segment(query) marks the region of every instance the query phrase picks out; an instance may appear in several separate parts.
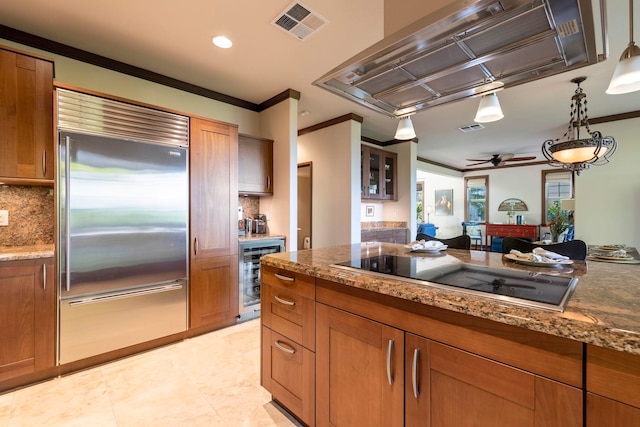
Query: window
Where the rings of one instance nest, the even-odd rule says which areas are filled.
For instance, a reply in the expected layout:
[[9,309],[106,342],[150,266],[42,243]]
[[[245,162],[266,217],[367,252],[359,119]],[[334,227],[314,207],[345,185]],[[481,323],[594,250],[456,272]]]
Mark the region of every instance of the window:
[[487,176],[465,177],[465,185],[466,189],[465,194],[465,221],[483,223],[488,221],[487,214],[487,209],[489,197],[488,186],[489,177]]
[[568,199],[573,198],[573,175],[571,171],[546,170],[542,170],[542,184],[543,188],[542,201],[543,212],[544,212],[543,224],[547,224],[550,220],[549,215],[549,208],[554,205],[555,202],[561,202],[562,199]]

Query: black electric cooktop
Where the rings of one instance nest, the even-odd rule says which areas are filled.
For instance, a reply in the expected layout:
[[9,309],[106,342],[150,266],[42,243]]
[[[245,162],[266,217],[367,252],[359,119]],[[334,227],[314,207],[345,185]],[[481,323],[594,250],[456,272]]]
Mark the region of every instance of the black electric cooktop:
[[441,258],[425,257],[412,257],[389,255],[379,255],[371,257],[354,259],[332,265],[332,266],[353,271],[364,271],[375,274],[379,274],[414,283],[448,289],[454,288],[459,291],[517,304],[563,312],[578,281],[578,278],[518,270],[484,267],[456,262],[446,261]]

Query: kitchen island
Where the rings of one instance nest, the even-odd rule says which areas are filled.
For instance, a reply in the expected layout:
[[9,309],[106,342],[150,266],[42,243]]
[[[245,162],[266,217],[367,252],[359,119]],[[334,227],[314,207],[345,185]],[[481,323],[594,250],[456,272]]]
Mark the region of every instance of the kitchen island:
[[[373,254],[413,256],[402,244],[359,244],[270,255],[262,259],[264,296],[262,309],[263,337],[262,383],[278,401],[309,425],[349,425],[357,419],[368,425],[413,425],[426,417],[436,425],[448,416],[450,426],[487,418],[491,425],[582,425],[586,415],[587,425],[636,425],[640,417],[640,292],[638,285],[640,266],[576,260],[563,274],[579,277],[578,284],[563,313],[507,303],[440,287],[422,285],[364,272],[349,272],[331,265]],[[450,262],[539,273],[560,273],[560,269],[518,265],[496,253],[449,250],[446,255]],[[297,388],[289,385],[282,372],[297,380]],[[499,420],[495,412],[486,410],[499,404]]]

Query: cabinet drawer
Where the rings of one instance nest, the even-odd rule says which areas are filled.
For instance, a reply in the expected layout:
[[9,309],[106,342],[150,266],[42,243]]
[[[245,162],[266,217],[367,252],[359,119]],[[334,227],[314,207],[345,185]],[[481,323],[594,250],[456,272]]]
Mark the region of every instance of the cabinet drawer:
[[282,288],[310,299],[315,299],[315,282],[314,278],[306,275],[268,266],[262,266],[262,283],[278,288]]
[[265,326],[262,326],[262,362],[261,385],[272,394],[273,398],[283,404],[286,408],[309,426],[315,426],[315,354],[297,343],[273,331]]
[[261,289],[261,315],[263,324],[295,341],[315,352],[315,301],[307,298],[288,290],[268,285],[263,285]]

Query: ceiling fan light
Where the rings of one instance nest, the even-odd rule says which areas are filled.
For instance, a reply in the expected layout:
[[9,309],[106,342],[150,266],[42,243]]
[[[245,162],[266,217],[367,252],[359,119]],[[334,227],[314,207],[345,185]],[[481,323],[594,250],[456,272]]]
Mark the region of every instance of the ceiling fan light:
[[504,116],[496,93],[494,91],[493,93],[482,96],[479,105],[474,121],[480,123],[485,123],[490,122],[497,121],[503,118]]
[[416,135],[410,116],[405,116],[400,119],[394,138],[397,140],[408,140],[412,139],[416,137]]
[[619,62],[617,64],[610,83],[606,91],[607,94],[622,94],[629,93],[640,90],[640,48],[635,43],[631,42],[628,47],[624,50]]

